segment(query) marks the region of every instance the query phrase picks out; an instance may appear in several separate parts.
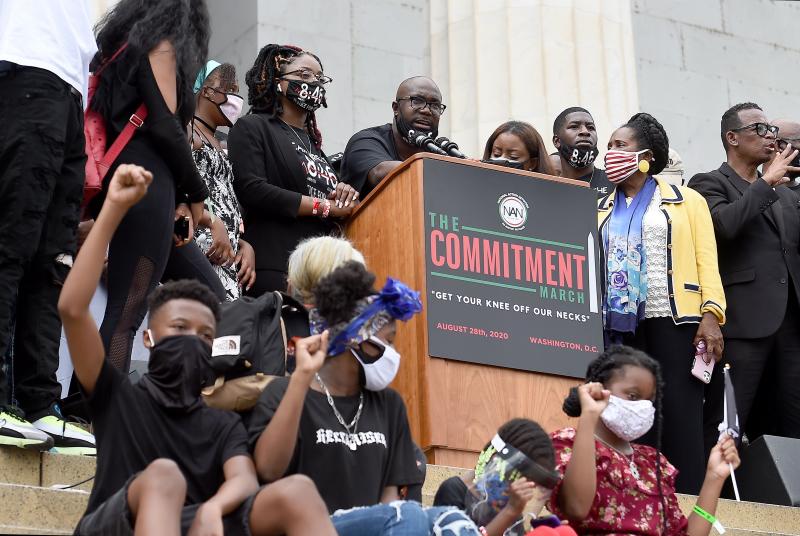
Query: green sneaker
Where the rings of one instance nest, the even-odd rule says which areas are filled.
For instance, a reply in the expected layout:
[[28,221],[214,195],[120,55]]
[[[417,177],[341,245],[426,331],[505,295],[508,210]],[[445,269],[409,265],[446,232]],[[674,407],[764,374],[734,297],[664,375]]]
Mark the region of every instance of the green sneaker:
[[42,451],[48,450],[53,446],[54,442],[51,437],[34,426],[23,418],[20,411],[15,408],[5,407],[0,407],[0,445],[4,445]]
[[96,446],[94,436],[72,423],[66,421],[62,415],[58,406],[54,406],[49,414],[42,417],[32,423],[34,427],[48,435],[54,442],[52,452],[60,454],[96,456]]

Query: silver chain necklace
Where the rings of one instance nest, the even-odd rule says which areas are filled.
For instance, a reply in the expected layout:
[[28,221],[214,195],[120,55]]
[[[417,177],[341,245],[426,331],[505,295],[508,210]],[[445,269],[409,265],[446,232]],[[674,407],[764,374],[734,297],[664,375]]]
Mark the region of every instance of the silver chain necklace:
[[310,147],[311,143],[310,136],[309,139],[309,144],[307,147],[306,145],[295,129],[295,128],[290,125],[284,120],[282,118],[278,117],[288,128],[295,136],[300,142],[302,147],[309,153],[311,153]]
[[338,421],[345,429],[350,436],[356,433],[359,420],[363,409],[364,400],[363,389],[359,395],[359,405],[355,416],[349,425],[345,423],[344,419],[336,407],[331,394],[318,373],[314,376],[326,395],[328,403],[332,409]]
[[633,476],[638,480],[640,480],[640,474],[637,466],[635,463],[634,458],[635,452],[631,446],[631,454],[627,455],[595,434],[595,438],[602,443],[616,452],[622,456],[627,460],[629,464],[629,468]]

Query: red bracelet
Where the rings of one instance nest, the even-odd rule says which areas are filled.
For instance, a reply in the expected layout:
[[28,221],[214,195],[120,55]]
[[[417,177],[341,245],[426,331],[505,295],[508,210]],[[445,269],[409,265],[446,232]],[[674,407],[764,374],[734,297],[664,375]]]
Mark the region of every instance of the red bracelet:
[[322,218],[328,218],[331,208],[331,203],[329,200],[325,200],[323,206]]
[[314,198],[313,201],[312,211],[312,215],[317,215],[320,204],[322,202],[319,198]]

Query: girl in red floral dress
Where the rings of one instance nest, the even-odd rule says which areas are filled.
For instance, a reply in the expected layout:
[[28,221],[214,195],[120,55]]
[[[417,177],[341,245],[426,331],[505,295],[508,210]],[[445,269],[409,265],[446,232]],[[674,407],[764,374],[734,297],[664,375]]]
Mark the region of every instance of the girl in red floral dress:
[[563,519],[567,519],[579,534],[615,534],[708,536],[722,487],[729,475],[731,465],[737,468],[740,462],[734,440],[726,436],[711,451],[703,484],[694,510],[687,520],[680,509],[675,492],[677,471],[659,451],[649,446],[630,443],[643,435],[656,423],[659,446],[661,441],[660,414],[663,385],[658,362],[640,351],[625,346],[615,346],[599,356],[589,365],[585,384],[571,390],[563,406],[568,416],[579,417],[578,429],[566,428],[552,433],[557,468],[563,477],[550,498],[550,510]]

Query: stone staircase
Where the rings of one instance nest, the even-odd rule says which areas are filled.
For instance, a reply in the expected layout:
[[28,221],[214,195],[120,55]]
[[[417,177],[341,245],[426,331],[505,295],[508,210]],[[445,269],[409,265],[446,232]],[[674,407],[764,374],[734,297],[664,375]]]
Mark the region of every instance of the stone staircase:
[[[88,481],[68,489],[61,489],[81,482],[95,475],[95,462],[93,458],[37,453],[9,447],[0,447],[0,534],[29,534],[64,535],[71,534],[85,508],[93,481]],[[718,516],[727,529],[726,536],[800,535],[800,508],[793,508],[753,503],[722,500],[718,509]],[[423,488],[423,501],[430,504],[440,483],[451,476],[463,474],[464,470],[450,467],[429,465],[425,484]],[[680,503],[685,512],[690,512],[696,498],[689,496],[680,496]]]

